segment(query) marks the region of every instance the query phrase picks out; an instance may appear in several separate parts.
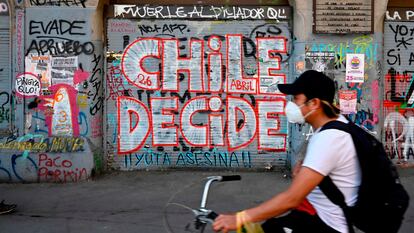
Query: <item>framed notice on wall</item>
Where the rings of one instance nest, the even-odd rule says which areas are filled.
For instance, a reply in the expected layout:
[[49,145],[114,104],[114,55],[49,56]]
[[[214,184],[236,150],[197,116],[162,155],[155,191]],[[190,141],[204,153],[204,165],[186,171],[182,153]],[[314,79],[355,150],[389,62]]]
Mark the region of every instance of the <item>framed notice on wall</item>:
[[346,34],[371,33],[373,32],[374,6],[374,0],[343,0],[339,1],[335,0],[313,0],[313,32],[321,34],[325,33],[338,34]]

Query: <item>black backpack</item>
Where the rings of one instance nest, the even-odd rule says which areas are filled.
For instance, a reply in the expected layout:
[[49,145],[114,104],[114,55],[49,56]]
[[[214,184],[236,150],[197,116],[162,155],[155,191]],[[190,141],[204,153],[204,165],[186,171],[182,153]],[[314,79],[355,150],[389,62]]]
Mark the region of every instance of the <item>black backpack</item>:
[[380,233],[392,233],[397,232],[401,225],[404,215],[409,203],[409,197],[406,191],[400,182],[399,176],[396,168],[390,159],[388,158],[381,142],[368,132],[351,122],[345,123],[338,121],[332,121],[325,124],[321,130],[331,129],[335,129],[347,132],[351,135],[355,146],[362,173],[361,182],[358,193],[358,197],[355,206],[348,207],[345,202],[344,196],[332,181],[329,176],[326,176],[319,186],[323,193],[335,204],[341,207],[345,215],[350,233],[354,232],[353,225],[365,232]]

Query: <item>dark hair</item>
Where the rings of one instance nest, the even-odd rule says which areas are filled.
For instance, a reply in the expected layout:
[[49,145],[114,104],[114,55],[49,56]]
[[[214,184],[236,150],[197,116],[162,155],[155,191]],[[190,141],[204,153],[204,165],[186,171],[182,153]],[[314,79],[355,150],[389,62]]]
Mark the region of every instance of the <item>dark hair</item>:
[[331,103],[328,102],[324,100],[321,100],[322,109],[325,114],[330,118],[338,117],[338,116],[340,112],[338,108]]

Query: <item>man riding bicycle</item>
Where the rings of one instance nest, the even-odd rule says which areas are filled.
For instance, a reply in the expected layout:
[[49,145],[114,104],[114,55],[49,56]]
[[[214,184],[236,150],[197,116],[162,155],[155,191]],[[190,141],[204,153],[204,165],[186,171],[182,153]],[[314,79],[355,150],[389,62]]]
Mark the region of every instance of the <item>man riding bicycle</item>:
[[[295,167],[297,171],[289,188],[265,202],[255,207],[240,212],[236,215],[219,215],[213,225],[214,230],[225,232],[236,229],[246,222],[258,222],[268,220],[262,225],[263,231],[272,233],[285,232],[283,228],[290,228],[294,233],[307,232],[329,233],[338,232],[348,232],[347,222],[341,208],[330,201],[318,187],[325,176],[329,175],[333,182],[345,196],[345,201],[348,206],[354,205],[358,196],[358,191],[361,181],[361,170],[353,141],[351,135],[343,131],[335,129],[320,130],[322,126],[331,121],[337,120],[347,123],[347,119],[339,114],[339,110],[334,106],[335,84],[330,78],[320,72],[310,70],[305,72],[291,84],[279,84],[278,87],[281,92],[288,95],[293,95],[293,101],[287,103],[285,111],[289,122],[302,124],[306,122],[312,126],[315,132],[309,142],[303,163],[299,162]],[[306,208],[302,208],[307,202],[312,205]],[[277,217],[289,212],[289,214]]]

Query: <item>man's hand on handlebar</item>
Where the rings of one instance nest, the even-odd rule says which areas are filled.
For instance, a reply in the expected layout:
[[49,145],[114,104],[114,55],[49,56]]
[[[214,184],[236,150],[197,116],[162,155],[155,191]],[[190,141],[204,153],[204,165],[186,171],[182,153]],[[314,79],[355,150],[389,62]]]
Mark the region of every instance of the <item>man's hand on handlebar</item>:
[[213,229],[217,232],[221,232],[226,233],[230,231],[231,230],[237,230],[237,220],[236,215],[224,215],[220,214],[215,220],[213,224]]

